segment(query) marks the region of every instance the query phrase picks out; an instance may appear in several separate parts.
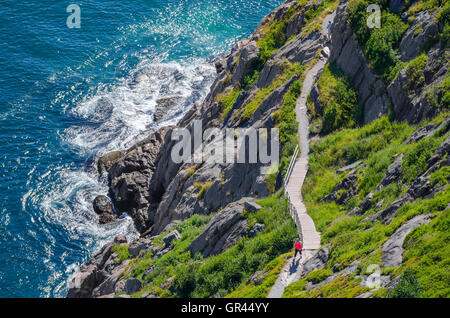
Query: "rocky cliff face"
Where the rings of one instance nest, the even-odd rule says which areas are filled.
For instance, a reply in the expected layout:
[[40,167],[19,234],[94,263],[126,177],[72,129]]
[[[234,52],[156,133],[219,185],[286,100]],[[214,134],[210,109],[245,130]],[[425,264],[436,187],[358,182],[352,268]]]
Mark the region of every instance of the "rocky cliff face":
[[[425,10],[414,14],[407,19],[406,12],[402,16],[403,21],[408,23],[406,31],[402,37],[396,53],[403,63],[403,68],[392,82],[388,83],[373,71],[349,22],[348,1],[342,1],[336,12],[336,17],[331,30],[332,51],[330,59],[350,77],[361,101],[364,105],[364,123],[368,123],[390,111],[396,120],[412,123],[418,123],[427,118],[431,118],[443,109],[448,108],[448,103],[443,98],[446,88],[439,85],[448,77],[448,60],[449,52],[447,44],[438,42],[439,32],[443,32],[444,25],[438,22],[436,16],[438,12]],[[425,53],[425,64],[415,71],[422,73],[418,78],[410,79],[414,76],[408,63]],[[393,12],[397,12],[405,5],[395,1],[390,1]],[[411,80],[420,80],[418,84],[411,85]],[[437,97],[434,101],[430,98],[430,93]]]
[[[128,150],[108,154],[99,161],[99,171],[107,171],[112,205],[106,214],[127,212],[133,219],[142,237],[126,246],[132,259],[150,253],[153,259],[159,258],[169,251],[180,235],[173,227],[194,215],[214,215],[204,230],[187,248],[193,254],[200,253],[204,257],[221,253],[237,243],[244,236],[253,237],[264,228],[263,224],[250,225],[243,217],[244,211],[259,210],[254,198],[265,198],[281,186],[282,170],[275,174],[275,182],[271,184],[261,170],[269,166],[259,163],[217,163],[205,161],[197,163],[174,163],[170,155],[177,141],[171,139],[175,128],[185,128],[194,134],[195,122],[201,122],[203,141],[195,151],[212,148],[217,140],[212,132],[206,135],[207,129],[216,128],[220,131],[230,128],[268,128],[279,127],[282,119],[277,115],[288,93],[301,78],[302,72],[298,70],[298,64],[306,67],[318,57],[327,39],[317,27],[310,32],[302,32],[311,26],[309,14],[318,9],[320,25],[323,18],[321,4],[302,1],[288,0],[266,17],[252,36],[237,43],[228,55],[216,62],[217,77],[204,101],[193,106],[175,127],[162,128]],[[391,84],[387,85],[372,69],[348,21],[347,2],[343,1],[337,8],[331,32],[331,60],[350,77],[360,100],[364,105],[363,122],[368,123],[392,111],[397,119],[417,123],[438,113],[443,106],[433,106],[427,92],[439,86],[447,75],[446,51],[436,45],[426,52],[427,60],[423,73],[425,80],[412,94],[406,87],[408,80],[407,65]],[[125,279],[122,274],[128,271],[129,260],[120,261],[119,246],[127,244],[123,238],[117,238],[115,244],[108,244],[75,274],[72,282],[77,283],[69,291],[68,297],[109,297],[119,294],[132,294],[141,288],[141,281],[134,278]],[[404,35],[400,46],[401,58],[406,62],[416,58],[429,38],[435,35],[438,26],[426,13],[419,13],[416,21]],[[353,170],[323,201],[343,203],[356,194],[357,170]],[[414,197],[426,197],[438,189],[417,190],[426,186],[426,178],[437,168],[430,163],[430,171],[421,176],[413,190]],[[399,157],[380,184],[380,189],[397,180]],[[278,29],[281,42],[269,51],[264,43],[270,30]],[[373,217],[386,223],[400,204],[394,203]],[[371,200],[375,190],[350,215],[361,215],[374,204]],[[327,250],[318,254],[317,262],[326,263]],[[439,101],[443,98],[441,89],[433,93]],[[420,33],[412,31],[418,23],[423,27]],[[162,246],[157,243],[160,237],[167,238]],[[401,204],[412,201],[410,197],[404,197]],[[144,275],[151,275],[153,270],[150,266]],[[160,288],[171,288],[171,281]],[[280,153],[286,150],[284,145],[280,145]]]

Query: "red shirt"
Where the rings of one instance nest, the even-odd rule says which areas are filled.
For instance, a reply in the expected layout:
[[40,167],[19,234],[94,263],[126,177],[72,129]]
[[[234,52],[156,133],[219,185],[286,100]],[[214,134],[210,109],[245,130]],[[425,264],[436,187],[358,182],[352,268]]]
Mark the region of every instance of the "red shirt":
[[296,242],[295,244],[295,248],[298,250],[301,250],[302,248],[302,244],[300,242]]

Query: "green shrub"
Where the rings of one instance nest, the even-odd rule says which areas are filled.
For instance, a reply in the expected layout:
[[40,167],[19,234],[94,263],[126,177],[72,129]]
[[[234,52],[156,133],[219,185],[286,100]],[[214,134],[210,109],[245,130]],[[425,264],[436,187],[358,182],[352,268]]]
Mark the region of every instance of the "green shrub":
[[119,263],[121,263],[126,260],[130,258],[130,255],[128,249],[128,245],[126,244],[114,244],[111,250],[112,252],[117,254],[118,262]]
[[[362,122],[362,117],[361,106],[357,101],[357,95],[352,86],[351,80],[334,64],[327,64],[318,82],[318,87],[320,92],[319,101],[321,107],[324,111],[323,115],[322,132],[328,133],[344,127],[352,127]],[[323,114],[315,114],[319,115]]]
[[402,276],[400,280],[394,288],[388,291],[388,297],[393,298],[419,298],[421,291],[421,286],[415,274],[411,269],[407,269]]
[[362,46],[366,56],[369,60],[376,73],[382,75],[386,82],[390,82],[394,78],[392,72],[396,69],[396,65],[401,62],[397,55],[397,48],[404,32],[408,29],[408,25],[404,23],[398,16],[387,11],[382,11],[381,18],[381,28],[369,28],[366,23],[370,14],[366,10],[369,4],[366,0],[359,1],[349,13],[350,22],[359,42]]
[[433,187],[435,185],[442,186],[446,184],[447,184],[450,177],[450,168],[449,166],[445,166],[432,173],[430,177],[430,182]]
[[314,283],[312,284],[316,284],[320,283],[326,279],[333,274],[333,271],[330,269],[318,269],[309,273],[307,277],[306,276],[307,281]]
[[423,72],[428,60],[427,56],[424,53],[419,56],[408,63],[408,65],[406,69],[406,74],[408,78],[408,83],[410,91],[411,90],[418,88],[424,85],[425,81],[425,77]]

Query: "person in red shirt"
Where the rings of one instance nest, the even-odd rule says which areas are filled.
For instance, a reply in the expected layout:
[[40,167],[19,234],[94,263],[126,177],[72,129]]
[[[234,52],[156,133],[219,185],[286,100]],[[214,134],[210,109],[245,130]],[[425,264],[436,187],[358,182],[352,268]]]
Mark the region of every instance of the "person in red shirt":
[[301,258],[302,254],[302,251],[303,245],[300,239],[297,239],[294,245],[295,249],[294,260],[296,257],[297,253],[299,253]]

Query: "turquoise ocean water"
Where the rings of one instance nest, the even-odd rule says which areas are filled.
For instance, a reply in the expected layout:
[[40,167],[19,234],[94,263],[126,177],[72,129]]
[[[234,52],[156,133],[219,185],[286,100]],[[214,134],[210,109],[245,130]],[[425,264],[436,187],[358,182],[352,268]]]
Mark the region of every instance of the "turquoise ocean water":
[[[114,225],[100,226],[92,209],[92,199],[97,195],[107,193],[107,188],[95,171],[95,160],[106,152],[127,147],[144,135],[164,125],[175,123],[194,102],[202,100],[214,78],[215,70],[211,63],[212,57],[225,52],[238,40],[251,34],[264,16],[280,4],[282,0],[164,0],[111,1],[107,0],[71,1],[47,0],[34,1],[28,0],[19,1],[2,0],[0,4],[0,272],[0,297],[64,297],[67,290],[67,280],[80,264],[89,259],[95,251],[118,234],[125,234],[131,239],[137,235],[131,221],[126,219]],[[175,96],[179,103],[158,123],[153,123],[152,117],[157,99]],[[65,11],[69,4],[78,4],[81,9],[81,29],[69,29],[65,23],[69,14]]]

